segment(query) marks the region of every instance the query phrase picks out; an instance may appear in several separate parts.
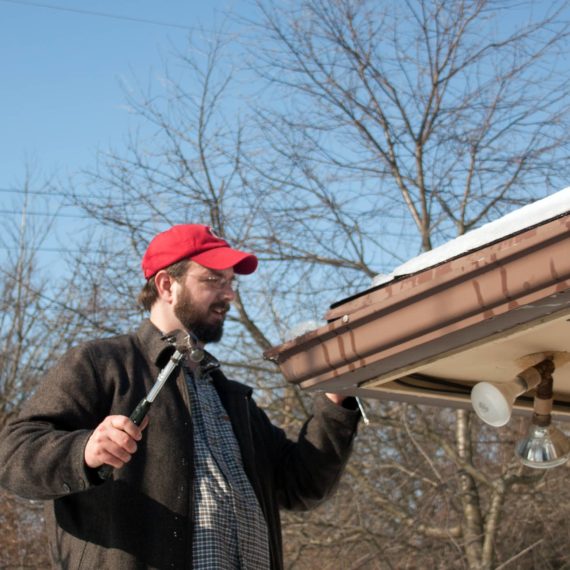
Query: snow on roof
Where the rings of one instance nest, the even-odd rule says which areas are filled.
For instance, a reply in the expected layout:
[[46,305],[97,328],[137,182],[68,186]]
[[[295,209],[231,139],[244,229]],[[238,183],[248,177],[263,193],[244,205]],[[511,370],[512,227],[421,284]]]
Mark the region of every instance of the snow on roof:
[[396,267],[390,274],[380,274],[374,277],[372,286],[377,286],[403,276],[413,274],[484,246],[564,214],[570,211],[570,186],[545,198],[520,208],[504,216],[477,229],[471,231],[427,252],[421,254]]

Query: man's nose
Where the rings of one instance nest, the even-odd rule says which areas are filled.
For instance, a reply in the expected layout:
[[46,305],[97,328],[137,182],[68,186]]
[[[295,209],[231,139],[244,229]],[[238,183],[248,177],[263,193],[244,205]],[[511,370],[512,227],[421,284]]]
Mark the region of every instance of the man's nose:
[[231,302],[235,300],[237,294],[235,290],[233,289],[232,284],[228,284],[221,292],[222,298],[227,302]]

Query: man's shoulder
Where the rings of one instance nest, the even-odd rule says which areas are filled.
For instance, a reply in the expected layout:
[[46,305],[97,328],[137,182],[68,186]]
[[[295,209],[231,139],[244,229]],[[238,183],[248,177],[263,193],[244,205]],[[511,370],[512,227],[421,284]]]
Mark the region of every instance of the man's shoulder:
[[129,352],[144,350],[144,341],[140,339],[141,333],[147,326],[145,322],[136,329],[128,332],[87,340],[77,345],[71,349],[70,354],[83,355],[91,355],[95,357],[110,357],[115,356],[124,358]]

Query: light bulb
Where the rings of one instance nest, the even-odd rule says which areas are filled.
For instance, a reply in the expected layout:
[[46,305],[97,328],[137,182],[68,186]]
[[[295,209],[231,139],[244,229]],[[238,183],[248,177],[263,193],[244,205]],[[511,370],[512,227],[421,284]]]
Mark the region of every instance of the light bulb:
[[[481,382],[476,384],[471,393],[471,400],[475,411],[479,417],[486,423],[492,426],[498,427],[506,425],[511,417],[512,405],[516,397],[520,392],[520,387],[515,385],[516,394],[511,400],[510,394],[504,395],[505,387],[487,382]],[[511,387],[509,383],[507,389]]]

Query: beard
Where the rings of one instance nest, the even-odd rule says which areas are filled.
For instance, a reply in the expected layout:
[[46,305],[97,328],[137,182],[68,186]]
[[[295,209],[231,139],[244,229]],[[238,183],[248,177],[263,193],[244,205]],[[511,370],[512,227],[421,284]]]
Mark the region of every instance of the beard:
[[188,288],[183,288],[180,296],[174,308],[174,313],[186,330],[190,331],[204,344],[217,342],[221,340],[223,333],[224,320],[222,319],[215,323],[211,323],[207,322],[207,311],[217,308],[227,310],[229,309],[229,304],[222,302],[213,304],[204,311],[197,307]]

